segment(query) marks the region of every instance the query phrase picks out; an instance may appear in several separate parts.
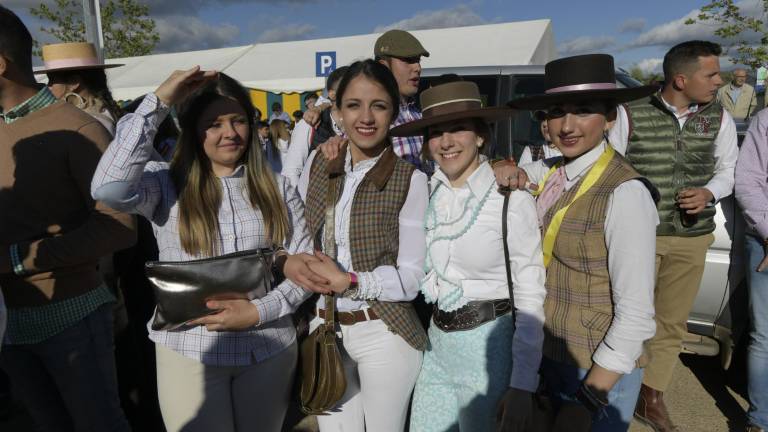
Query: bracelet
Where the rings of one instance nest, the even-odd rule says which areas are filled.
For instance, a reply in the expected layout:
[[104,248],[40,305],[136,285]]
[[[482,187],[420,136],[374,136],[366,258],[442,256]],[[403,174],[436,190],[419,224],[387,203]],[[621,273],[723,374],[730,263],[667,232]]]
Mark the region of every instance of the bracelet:
[[23,263],[20,256],[19,248],[17,243],[15,243],[10,246],[10,256],[14,274],[18,276],[23,276],[26,274],[26,270],[24,268]]
[[359,281],[358,277],[356,273],[350,272],[348,272],[349,280],[349,289],[353,289],[358,287]]
[[275,257],[273,263],[275,270],[284,276],[284,269],[287,259],[289,255],[285,249],[280,247],[275,250]]
[[603,409],[608,406],[608,401],[603,399],[595,394],[583,381],[582,384],[576,392],[575,397],[582,405],[590,411],[593,416]]

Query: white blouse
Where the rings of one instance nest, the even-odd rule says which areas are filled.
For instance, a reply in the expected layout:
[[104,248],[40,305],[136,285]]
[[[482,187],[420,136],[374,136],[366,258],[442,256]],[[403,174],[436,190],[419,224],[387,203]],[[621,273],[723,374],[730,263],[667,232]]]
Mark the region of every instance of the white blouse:
[[[352,168],[351,153],[347,149],[345,167],[345,176],[342,193],[336,206],[335,219],[335,234],[337,246],[337,262],[343,271],[355,272],[359,280],[357,298],[338,298],[336,304],[337,310],[342,311],[358,310],[368,308],[367,300],[393,301],[392,302],[413,300],[419,292],[419,282],[424,275],[425,241],[424,216],[428,200],[427,178],[423,172],[416,170],[412,175],[408,194],[399,215],[399,248],[396,266],[382,265],[369,272],[358,272],[353,268],[350,244],[350,219],[353,199],[356,191],[365,176],[379,160],[381,156],[359,162]],[[299,180],[298,190],[302,200],[306,201],[311,167],[317,151],[315,150],[309,157]],[[321,297],[317,304],[318,308],[324,308],[324,302]]]
[[[427,215],[427,273],[420,286],[428,302],[435,302],[443,310],[455,310],[471,301],[509,298],[504,257],[501,221],[504,197],[496,191],[496,183],[492,168],[486,163],[482,163],[462,187],[453,188],[443,172],[437,169],[431,180],[432,194]],[[545,274],[535,202],[531,195],[522,191],[511,192],[507,220],[509,229],[507,243],[509,250],[514,299],[517,310],[515,331],[512,342],[514,366],[510,386],[534,392],[538,384],[538,370],[542,352],[545,290]]]

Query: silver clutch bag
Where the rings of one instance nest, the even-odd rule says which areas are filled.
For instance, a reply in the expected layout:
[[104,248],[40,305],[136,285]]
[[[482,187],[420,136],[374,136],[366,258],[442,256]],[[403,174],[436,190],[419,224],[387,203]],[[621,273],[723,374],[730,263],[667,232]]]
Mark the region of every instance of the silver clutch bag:
[[206,302],[210,300],[255,299],[263,297],[271,290],[274,281],[273,268],[274,249],[259,249],[233,253],[199,260],[174,262],[152,261],[145,264],[146,275],[153,286],[157,305],[151,328],[155,330],[171,330],[182,326],[189,321],[217,312],[206,307]]

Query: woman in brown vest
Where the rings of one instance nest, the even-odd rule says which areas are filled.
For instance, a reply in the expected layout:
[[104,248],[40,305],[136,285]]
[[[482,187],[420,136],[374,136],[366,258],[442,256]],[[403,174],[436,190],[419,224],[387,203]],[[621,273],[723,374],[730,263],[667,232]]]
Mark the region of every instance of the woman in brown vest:
[[[422,432],[462,431],[467,432],[491,432],[496,430],[496,412],[503,395],[508,394],[504,420],[508,431],[523,431],[532,411],[532,394],[537,388],[543,338],[545,277],[536,209],[533,197],[525,191],[514,191],[507,197],[498,193],[492,169],[481,152],[491,139],[489,120],[510,118],[513,111],[505,107],[482,108],[481,96],[476,83],[458,81],[435,86],[421,93],[422,119],[399,126],[390,132],[397,136],[424,136],[424,152],[440,166],[431,178],[431,195],[426,217],[427,239],[426,277],[422,280],[421,290],[428,302],[435,305],[429,330],[430,347],[425,353],[424,362],[415,389],[411,415],[410,430]],[[510,285],[514,285],[514,301],[510,301]],[[505,236],[502,222],[505,218],[508,228]]]
[[[305,199],[307,220],[310,232],[316,240],[315,249],[323,249],[322,264],[310,266],[317,273],[331,281],[331,288],[337,294],[336,305],[347,384],[346,392],[334,411],[318,418],[321,431],[349,431],[390,432],[403,430],[410,396],[421,366],[422,352],[427,346],[426,335],[410,302],[418,293],[420,280],[424,275],[425,241],[424,218],[427,202],[427,176],[395,155],[389,137],[390,125],[398,116],[399,93],[395,79],[386,67],[371,60],[352,63],[339,85],[336,101],[348,139],[339,156],[331,162],[318,152],[311,156],[299,181],[299,192]],[[309,327],[315,329],[325,318],[324,300],[317,303],[317,315]]]
[[564,157],[547,165],[542,160],[511,170],[504,174],[503,184],[522,185],[530,178],[538,194],[537,205],[543,236],[544,263],[547,268],[545,312],[545,335],[542,365],[542,376],[565,424],[563,430],[624,431],[629,427],[641,384],[643,343],[655,333],[653,298],[655,259],[655,231],[658,220],[654,200],[659,196],[654,187],[608,144],[606,134],[611,120],[615,118],[617,104],[650,95],[657,89],[651,86],[618,90],[615,81],[613,57],[598,54],[564,58],[548,63],[545,68],[546,93],[513,101],[509,104],[515,108],[546,111],[550,136]]

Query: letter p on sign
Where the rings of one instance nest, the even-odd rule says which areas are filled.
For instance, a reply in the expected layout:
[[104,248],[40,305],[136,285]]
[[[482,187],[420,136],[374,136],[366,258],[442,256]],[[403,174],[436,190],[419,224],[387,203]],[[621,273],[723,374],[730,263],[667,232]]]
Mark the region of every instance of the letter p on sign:
[[316,77],[327,77],[332,71],[336,69],[336,52],[316,52]]

